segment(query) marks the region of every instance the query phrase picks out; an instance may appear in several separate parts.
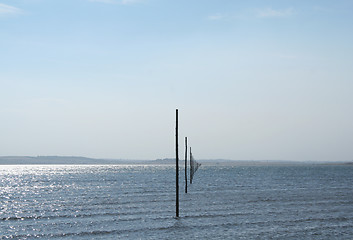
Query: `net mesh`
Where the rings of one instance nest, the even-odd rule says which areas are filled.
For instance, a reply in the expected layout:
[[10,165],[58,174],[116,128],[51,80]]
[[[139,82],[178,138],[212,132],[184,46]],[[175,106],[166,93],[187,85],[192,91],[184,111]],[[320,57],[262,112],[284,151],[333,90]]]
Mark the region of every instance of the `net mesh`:
[[193,179],[194,176],[196,172],[201,165],[201,164],[196,161],[193,156],[190,150],[190,183],[192,183]]

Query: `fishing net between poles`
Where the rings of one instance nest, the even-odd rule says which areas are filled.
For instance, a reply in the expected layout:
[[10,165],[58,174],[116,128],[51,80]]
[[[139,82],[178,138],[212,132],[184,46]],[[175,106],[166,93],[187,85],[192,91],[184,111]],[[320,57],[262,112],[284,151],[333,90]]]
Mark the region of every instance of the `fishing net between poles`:
[[198,169],[201,164],[194,160],[194,158],[191,152],[191,149],[190,152],[190,184],[192,184],[192,182],[194,175]]

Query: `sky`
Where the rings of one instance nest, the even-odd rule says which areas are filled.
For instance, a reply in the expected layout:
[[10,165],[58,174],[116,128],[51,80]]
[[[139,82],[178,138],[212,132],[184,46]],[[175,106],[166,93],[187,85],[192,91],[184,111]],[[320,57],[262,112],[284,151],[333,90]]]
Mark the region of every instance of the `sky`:
[[175,108],[179,109],[179,135],[180,155],[183,156],[184,137],[188,137],[195,159],[349,161],[353,159],[353,1],[349,0],[251,0],[247,1],[225,0],[0,0],[0,156],[39,156],[53,155],[127,159],[153,159],[175,157]]

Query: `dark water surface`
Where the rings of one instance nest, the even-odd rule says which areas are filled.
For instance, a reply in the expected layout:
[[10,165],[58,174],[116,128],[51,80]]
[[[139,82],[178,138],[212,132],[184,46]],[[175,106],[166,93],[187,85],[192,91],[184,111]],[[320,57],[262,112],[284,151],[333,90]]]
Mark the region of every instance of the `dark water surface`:
[[50,238],[65,239],[246,239],[353,239],[353,166],[330,166],[308,165],[304,166],[232,167],[202,166],[195,175],[194,182],[189,188],[189,194],[184,194],[184,171],[180,171],[180,218],[175,220],[175,169],[171,166],[115,166],[111,165],[99,166],[0,166],[0,239],[46,239]]

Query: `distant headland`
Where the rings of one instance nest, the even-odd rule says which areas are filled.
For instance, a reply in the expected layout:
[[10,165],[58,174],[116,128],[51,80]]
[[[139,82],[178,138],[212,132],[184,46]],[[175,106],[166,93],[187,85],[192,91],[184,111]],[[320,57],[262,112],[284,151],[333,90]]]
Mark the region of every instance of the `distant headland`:
[[[120,159],[104,159],[92,158],[76,156],[0,156],[0,165],[45,165],[49,164],[66,165],[116,165],[127,164],[170,165],[175,164],[175,158],[167,158],[152,160],[142,160]],[[349,165],[353,166],[353,161],[334,161],[330,162],[316,161],[299,161],[277,160],[238,160],[216,159],[211,159],[209,160],[198,160],[202,165],[207,166],[270,166],[277,165],[282,166],[314,164],[329,165]],[[182,159],[180,162],[184,162]]]

